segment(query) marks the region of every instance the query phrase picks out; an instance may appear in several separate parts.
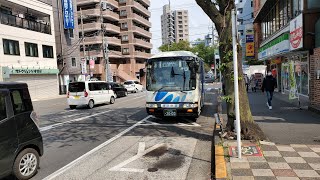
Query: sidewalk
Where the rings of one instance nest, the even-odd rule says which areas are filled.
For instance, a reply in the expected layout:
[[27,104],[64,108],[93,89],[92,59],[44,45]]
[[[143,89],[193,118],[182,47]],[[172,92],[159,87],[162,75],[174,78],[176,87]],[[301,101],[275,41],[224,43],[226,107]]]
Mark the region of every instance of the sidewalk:
[[[271,142],[267,142],[261,141],[259,145],[255,146],[263,153],[259,155],[255,154],[256,155],[243,155],[241,160],[234,156],[229,156],[229,147],[236,146],[236,141],[228,141],[224,143],[224,156],[227,161],[228,177],[225,178],[236,180],[270,179],[287,180],[303,180],[320,179],[320,145],[305,145],[299,144],[281,145],[275,144]],[[249,144],[254,147],[252,143],[243,141],[243,145]],[[241,149],[244,154],[246,148]]]
[[291,101],[288,100],[288,96],[280,93],[275,93],[273,101],[273,110],[269,110],[266,104],[267,100],[266,95],[260,92],[253,93],[249,92],[248,94],[252,113],[256,122],[261,128],[270,141],[281,144],[320,144],[320,115],[313,112],[309,111],[305,107],[307,103],[305,100],[301,99],[302,103],[302,110],[299,110],[297,100]]

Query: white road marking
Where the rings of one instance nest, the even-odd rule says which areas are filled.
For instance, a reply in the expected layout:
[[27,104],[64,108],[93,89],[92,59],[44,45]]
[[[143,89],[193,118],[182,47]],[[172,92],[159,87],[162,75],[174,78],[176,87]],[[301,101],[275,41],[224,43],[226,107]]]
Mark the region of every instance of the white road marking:
[[63,122],[47,126],[40,128],[40,131],[43,132],[54,128],[59,127],[65,124],[69,124],[69,123],[81,121],[89,118],[92,117],[107,113],[111,111],[112,110],[110,110],[103,112],[99,113],[95,113],[95,114],[83,117],[76,119]]
[[96,152],[102,148],[108,145],[133,129],[151,117],[150,115],[145,118],[141,120],[132,126],[123,131],[107,141],[101,144],[95,148],[86,153],[73,161],[70,163],[66,165],[50,175],[43,179],[45,180],[49,180],[53,179],[57,177],[71,168],[77,164],[83,159]]
[[122,171],[135,172],[139,172],[141,173],[145,170],[143,169],[127,168],[122,168],[126,165],[140,158],[146,154],[162,146],[163,146],[167,145],[165,143],[157,144],[142,152],[138,152],[144,147],[140,147],[141,143],[139,143],[139,147],[137,155],[134,156],[113,167],[108,170],[111,171]]
[[145,150],[145,142],[140,142],[139,145],[138,151],[138,155],[143,153]]

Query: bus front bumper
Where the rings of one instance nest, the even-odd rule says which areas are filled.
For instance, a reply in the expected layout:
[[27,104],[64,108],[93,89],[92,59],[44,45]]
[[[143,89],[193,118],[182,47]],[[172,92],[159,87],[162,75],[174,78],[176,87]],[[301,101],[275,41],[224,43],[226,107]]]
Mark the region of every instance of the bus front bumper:
[[[177,108],[173,109],[159,108],[146,108],[146,110],[149,115],[153,115],[157,117],[175,117],[179,116],[186,117],[198,117],[198,107],[194,108]],[[165,114],[167,110],[174,112],[176,112],[174,116],[174,114],[167,115],[169,114]]]

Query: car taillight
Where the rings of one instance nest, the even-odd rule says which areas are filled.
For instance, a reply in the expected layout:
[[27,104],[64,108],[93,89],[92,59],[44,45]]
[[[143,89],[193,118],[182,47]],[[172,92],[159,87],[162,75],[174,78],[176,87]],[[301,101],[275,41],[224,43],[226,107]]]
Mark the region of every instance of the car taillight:
[[84,92],[84,96],[87,97],[88,95],[88,94],[85,90]]
[[70,92],[67,93],[67,98],[69,98]]
[[32,111],[30,115],[30,117],[34,122],[37,126],[39,128],[40,123],[39,118],[36,112],[34,111]]

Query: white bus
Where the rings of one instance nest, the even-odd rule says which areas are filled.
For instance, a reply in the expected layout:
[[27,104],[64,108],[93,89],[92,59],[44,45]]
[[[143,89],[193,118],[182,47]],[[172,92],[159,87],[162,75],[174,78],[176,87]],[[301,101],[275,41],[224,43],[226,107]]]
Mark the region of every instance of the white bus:
[[173,117],[180,116],[192,117],[196,118],[199,117],[202,108],[204,104],[204,64],[203,60],[191,52],[185,51],[174,51],[170,52],[163,52],[153,56],[147,62],[147,67],[146,87],[147,91],[146,100],[146,110],[149,115],[153,115],[160,118],[169,116]]

